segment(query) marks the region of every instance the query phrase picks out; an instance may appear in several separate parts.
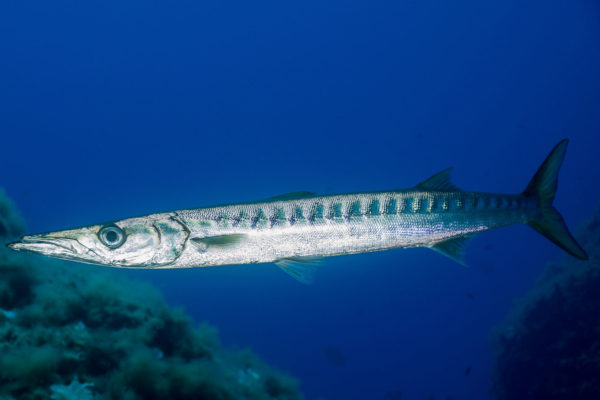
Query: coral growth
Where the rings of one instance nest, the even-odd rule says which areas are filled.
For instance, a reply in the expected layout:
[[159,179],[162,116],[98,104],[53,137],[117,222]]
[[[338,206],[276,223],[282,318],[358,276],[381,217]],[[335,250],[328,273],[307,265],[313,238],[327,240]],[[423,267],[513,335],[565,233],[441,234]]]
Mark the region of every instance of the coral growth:
[[[84,399],[105,400],[168,399],[178,400],[195,399],[214,399],[293,400],[301,398],[295,381],[264,364],[249,352],[231,352],[220,347],[216,330],[208,325],[194,326],[193,322],[183,311],[170,309],[152,286],[127,280],[116,272],[89,266],[79,266],[13,253],[1,246],[0,251],[0,399]],[[23,224],[10,203],[0,191],[0,242],[23,233]]]
[[550,265],[531,293],[517,305],[504,325],[496,331],[497,353],[492,393],[497,400],[542,399],[600,399],[600,319],[600,209],[581,231],[578,240],[589,253],[590,259],[587,263],[567,258],[559,264]]
[[91,383],[81,383],[76,376],[69,385],[52,385],[50,388],[52,392],[50,399],[54,400],[93,400],[94,398],[93,394],[90,389],[94,385]]

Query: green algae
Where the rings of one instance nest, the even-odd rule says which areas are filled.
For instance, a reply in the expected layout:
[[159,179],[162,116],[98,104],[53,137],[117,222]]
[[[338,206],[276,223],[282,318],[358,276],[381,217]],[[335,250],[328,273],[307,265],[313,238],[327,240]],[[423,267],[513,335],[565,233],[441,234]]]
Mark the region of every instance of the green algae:
[[[76,267],[71,264],[14,253],[0,246],[0,368],[0,399],[68,399],[85,398],[103,400],[171,399],[175,400],[206,399],[296,400],[302,398],[296,381],[262,362],[250,351],[230,351],[220,346],[217,330],[206,324],[197,325],[182,310],[169,307],[151,285],[126,279],[120,273],[91,266]],[[0,241],[7,241],[24,232],[24,224],[9,201],[0,190]]]

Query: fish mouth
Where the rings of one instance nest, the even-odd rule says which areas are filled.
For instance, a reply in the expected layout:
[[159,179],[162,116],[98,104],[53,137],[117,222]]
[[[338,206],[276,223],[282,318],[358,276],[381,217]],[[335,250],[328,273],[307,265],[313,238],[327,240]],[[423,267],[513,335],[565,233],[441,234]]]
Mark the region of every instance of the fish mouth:
[[27,235],[22,237],[21,240],[7,244],[6,246],[13,250],[39,254],[50,257],[71,260],[82,260],[82,254],[90,253],[90,250],[74,239],[61,237],[55,233],[49,233],[47,234]]

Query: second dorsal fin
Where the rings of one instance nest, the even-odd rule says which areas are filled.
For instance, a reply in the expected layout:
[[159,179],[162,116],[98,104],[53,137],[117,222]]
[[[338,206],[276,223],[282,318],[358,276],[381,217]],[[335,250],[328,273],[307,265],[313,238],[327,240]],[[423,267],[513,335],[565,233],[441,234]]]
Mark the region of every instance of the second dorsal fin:
[[416,189],[431,191],[440,191],[444,192],[457,191],[461,190],[452,183],[450,177],[452,168],[447,168],[416,185]]

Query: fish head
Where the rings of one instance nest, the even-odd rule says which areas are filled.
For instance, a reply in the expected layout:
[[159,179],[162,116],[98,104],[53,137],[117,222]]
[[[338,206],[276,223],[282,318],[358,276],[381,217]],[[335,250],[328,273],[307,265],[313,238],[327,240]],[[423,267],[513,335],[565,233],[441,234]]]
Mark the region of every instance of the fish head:
[[19,241],[7,245],[14,250],[32,252],[51,257],[107,266],[133,268],[138,267],[147,268],[167,266],[177,260],[184,248],[189,235],[189,230],[173,214],[156,214],[150,216],[131,218],[105,224],[99,224],[73,229],[25,236]]

